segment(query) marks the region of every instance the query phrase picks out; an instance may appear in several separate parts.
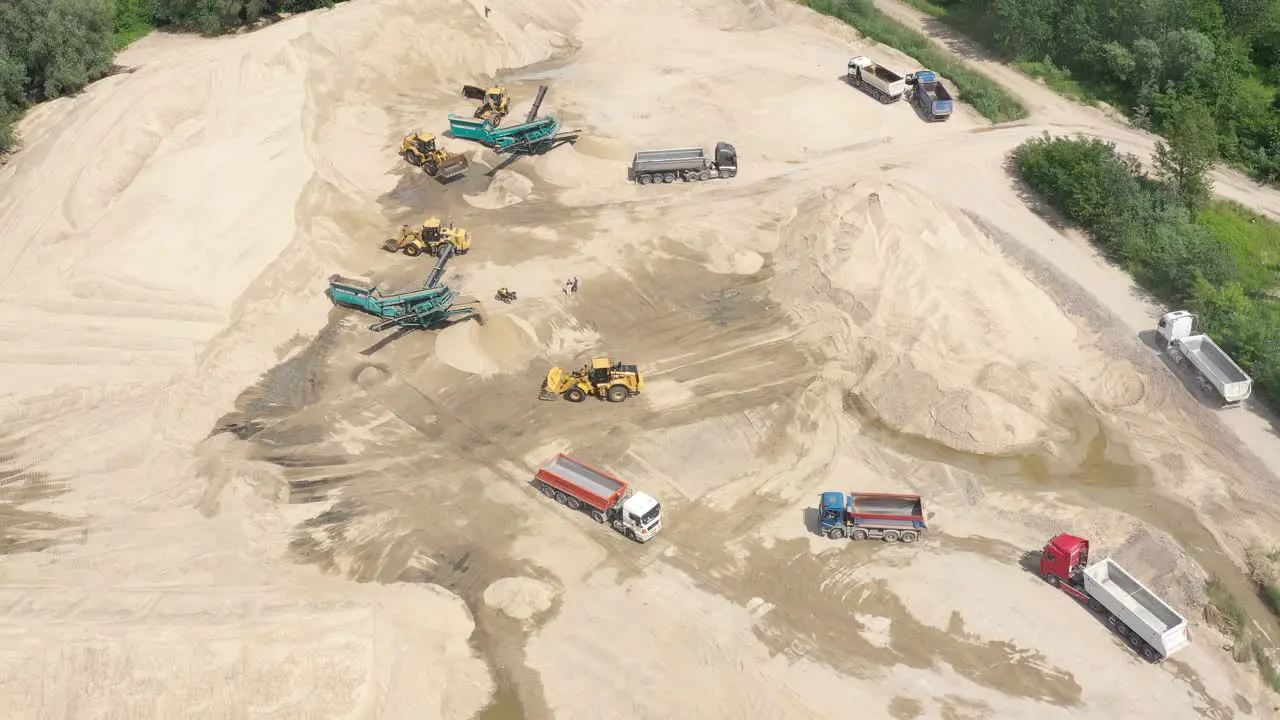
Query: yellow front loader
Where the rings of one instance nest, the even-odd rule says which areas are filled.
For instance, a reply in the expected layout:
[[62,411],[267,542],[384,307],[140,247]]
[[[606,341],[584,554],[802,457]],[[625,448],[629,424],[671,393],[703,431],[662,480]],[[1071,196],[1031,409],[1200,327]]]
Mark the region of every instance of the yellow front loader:
[[505,87],[498,86],[489,88],[487,91],[477,86],[465,85],[463,89],[463,95],[469,99],[482,101],[481,105],[475,110],[473,117],[478,120],[487,120],[494,128],[498,127],[509,111],[509,96]]
[[469,163],[465,155],[456,154],[448,152],[438,146],[434,135],[423,133],[414,133],[404,137],[400,149],[401,156],[412,165],[424,168],[429,176],[435,177],[438,173],[447,179],[464,173],[469,168]]
[[567,371],[554,367],[549,369],[538,398],[545,400],[554,400],[559,397],[571,402],[582,402],[589,395],[612,402],[621,402],[641,392],[645,383],[636,365],[626,365],[606,357],[592,358],[590,363],[575,371]]
[[408,256],[414,257],[423,254],[438,255],[442,246],[446,244],[452,245],[456,254],[465,254],[471,248],[471,240],[468,232],[451,224],[443,225],[439,217],[431,217],[424,221],[421,227],[416,229],[408,225],[402,226],[399,237],[386,240],[382,247],[389,252],[401,251]]

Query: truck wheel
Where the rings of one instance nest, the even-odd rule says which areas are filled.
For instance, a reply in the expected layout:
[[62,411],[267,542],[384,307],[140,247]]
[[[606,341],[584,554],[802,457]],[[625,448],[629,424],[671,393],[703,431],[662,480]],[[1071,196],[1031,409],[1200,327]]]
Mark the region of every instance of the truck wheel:
[[404,250],[404,254],[411,257],[415,257],[421,254],[422,250],[420,247],[415,244],[410,244],[405,246]]
[[566,504],[570,509],[574,510],[578,510],[581,506],[581,502],[576,498],[571,496],[567,496]]
[[886,542],[894,542],[900,539],[900,535],[897,531],[889,530],[884,533],[883,540]]
[[904,531],[901,535],[900,542],[905,543],[913,543],[917,540],[918,536],[916,532],[912,531]]
[[555,491],[548,485],[543,484],[540,489],[540,490],[543,495],[550,499],[555,499]]
[[711,175],[709,170],[703,169],[698,175],[698,180],[705,181],[710,179]]
[[437,164],[432,161],[427,161],[424,165],[425,170],[429,176],[434,177],[437,175],[439,169]]
[[559,503],[563,505],[567,505],[567,501],[568,499],[566,495],[559,491],[555,491],[555,500]]
[[626,387],[620,385],[616,385],[609,388],[607,392],[607,399],[611,402],[617,403],[625,401],[629,397],[629,392]]
[[1136,650],[1140,650],[1144,644],[1144,642],[1138,634],[1130,629],[1127,639],[1130,645]]
[[831,539],[836,540],[844,538],[845,534],[843,529],[839,528],[834,528],[829,531],[828,536]]
[[652,176],[648,174],[643,174],[639,176],[638,180],[641,185],[648,185],[652,184],[653,180]]
[[585,394],[579,387],[572,387],[565,391],[563,395],[564,399],[570,402],[582,402],[585,398]]
[[1094,612],[1099,614],[1105,611],[1105,608],[1100,602],[1093,598],[1090,598],[1088,602],[1088,606],[1090,610]]
[[853,531],[851,536],[853,540],[861,541],[862,540],[866,540],[868,537],[868,532],[862,529],[857,529]]
[[1141,651],[1142,656],[1149,662],[1156,662],[1160,657],[1159,653],[1152,647],[1150,645],[1144,644]]
[[670,184],[675,182],[676,178],[675,173],[669,173],[671,172],[663,174],[663,179],[664,183]]
[[692,171],[692,170],[685,173],[684,178],[684,182],[696,182],[699,176],[697,171]]
[[606,518],[603,512],[596,510],[591,513],[592,518],[599,523],[605,523]]
[[628,527],[625,531],[625,535],[628,539],[633,541],[637,541],[637,538],[633,530]]
[[1046,577],[1046,581],[1053,587],[1059,587],[1061,581],[1059,577],[1055,575],[1050,575]]

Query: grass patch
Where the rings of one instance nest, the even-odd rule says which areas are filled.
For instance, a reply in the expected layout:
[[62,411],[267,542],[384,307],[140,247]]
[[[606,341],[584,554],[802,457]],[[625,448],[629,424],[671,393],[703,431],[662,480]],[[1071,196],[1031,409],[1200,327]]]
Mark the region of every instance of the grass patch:
[[1253,661],[1266,684],[1276,692],[1280,692],[1280,668],[1273,656],[1251,631],[1252,623],[1243,607],[1216,579],[1210,579],[1205,586],[1209,604],[1206,610],[1206,620],[1233,640],[1230,650],[1233,658],[1238,662]]
[[[1280,223],[1255,213],[1240,205],[1229,201],[1216,201],[1196,216],[1195,223],[1209,230],[1227,247],[1235,264],[1242,287],[1249,293],[1270,293],[1280,286]],[[1280,612],[1280,604],[1275,609]]]
[[155,29],[151,23],[148,9],[147,0],[118,0],[113,39],[114,49],[118,52],[137,40],[147,35]]
[[837,19],[855,28],[873,41],[890,46],[915,58],[929,68],[938,72],[955,87],[957,98],[968,104],[984,117],[996,123],[1021,119],[1027,116],[1027,110],[1021,103],[988,77],[974,70],[953,57],[927,37],[890,18],[874,7],[871,0],[799,0],[803,4],[816,11]]

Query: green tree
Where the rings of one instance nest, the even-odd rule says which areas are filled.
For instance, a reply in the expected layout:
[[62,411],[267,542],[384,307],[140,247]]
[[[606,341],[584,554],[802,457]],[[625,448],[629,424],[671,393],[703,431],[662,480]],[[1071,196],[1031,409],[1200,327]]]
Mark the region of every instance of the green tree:
[[25,84],[28,97],[33,100],[47,99],[78,91],[88,83],[104,75],[111,67],[113,56],[112,38],[115,10],[111,0],[5,0],[0,6],[0,48],[5,48],[8,56],[24,66]]
[[1157,142],[1154,163],[1157,175],[1189,211],[1194,212],[1205,205],[1211,197],[1212,182],[1208,174],[1217,158],[1217,138],[1214,118],[1202,104],[1188,98],[1179,98],[1172,105],[1162,119],[1162,128],[1166,141]]

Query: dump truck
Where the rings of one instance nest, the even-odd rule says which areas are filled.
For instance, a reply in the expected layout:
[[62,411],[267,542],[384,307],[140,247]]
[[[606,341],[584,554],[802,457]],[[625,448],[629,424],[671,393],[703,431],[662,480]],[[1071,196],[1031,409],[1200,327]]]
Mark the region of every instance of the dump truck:
[[846,494],[835,490],[821,493],[819,511],[819,528],[821,533],[832,539],[850,538],[854,540],[881,539],[887,542],[914,543],[927,529],[922,500],[920,495],[853,492]]
[[1157,335],[1165,351],[1177,366],[1192,368],[1205,391],[1212,391],[1221,400],[1224,407],[1237,407],[1251,395],[1252,380],[1225,351],[1220,348],[1207,334],[1194,334],[1197,317],[1184,309],[1165,314],[1158,323]]
[[420,290],[384,295],[377,287],[366,281],[349,279],[337,274],[330,276],[328,294],[335,305],[351,307],[382,319],[368,328],[377,333],[392,327],[428,329],[444,324],[472,317],[483,325],[483,319],[474,305],[455,304],[458,294],[440,283],[446,264],[454,251],[453,246],[447,244],[441,248],[439,259]]
[[735,148],[727,142],[716,142],[713,156],[709,156],[702,147],[678,148],[637,152],[628,171],[628,179],[643,185],[662,183],[673,183],[679,180],[690,182],[719,178],[725,179],[733,177],[737,171],[737,157]]
[[1068,595],[1087,605],[1091,611],[1105,617],[1107,624],[1148,661],[1160,662],[1190,644],[1187,620],[1109,557],[1089,566],[1089,541],[1063,532],[1048,541],[1041,553],[1039,567],[1041,576]]
[[453,137],[477,141],[499,154],[519,153],[526,154],[539,154],[565,143],[575,143],[581,131],[560,131],[560,121],[554,116],[537,117],[549,86],[540,86],[537,96],[524,122],[500,128],[493,118],[466,118],[453,114],[449,115],[450,131]]
[[645,493],[633,490],[625,481],[589,466],[560,452],[540,467],[532,482],[542,494],[574,510],[586,509],[597,523],[607,523],[618,532],[635,541],[645,543],[657,535],[662,528],[661,507],[658,501]]
[[847,81],[871,95],[883,103],[891,103],[901,99],[906,85],[904,77],[875,63],[865,56],[859,56],[849,60],[848,67]]
[[636,365],[623,364],[606,357],[597,357],[577,371],[566,371],[558,367],[551,368],[544,379],[539,396],[541,400],[554,400],[559,397],[571,402],[582,402],[589,395],[618,404],[643,391],[644,381]]
[[928,121],[945,121],[950,117],[954,109],[954,102],[949,91],[935,72],[930,70],[923,70],[906,75],[905,84],[912,88],[909,92],[909,102],[919,108]]

